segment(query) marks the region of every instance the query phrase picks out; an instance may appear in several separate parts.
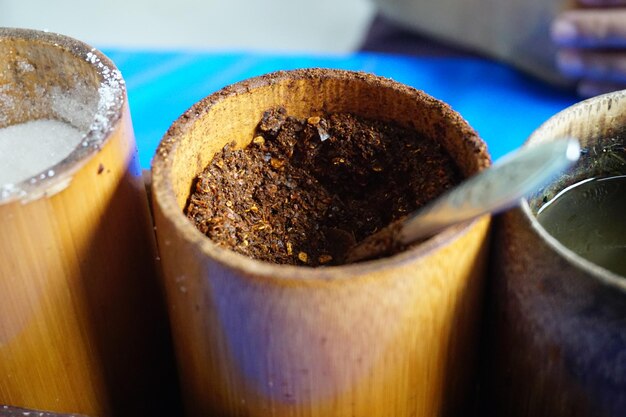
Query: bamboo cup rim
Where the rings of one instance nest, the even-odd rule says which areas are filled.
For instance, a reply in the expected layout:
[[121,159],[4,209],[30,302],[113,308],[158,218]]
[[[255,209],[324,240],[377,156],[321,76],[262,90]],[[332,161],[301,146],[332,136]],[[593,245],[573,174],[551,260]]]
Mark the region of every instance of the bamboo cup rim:
[[399,268],[414,263],[417,258],[425,258],[430,253],[465,235],[487,216],[451,227],[420,244],[392,256],[370,261],[351,264],[315,268],[302,266],[275,264],[250,258],[220,246],[204,235],[186,218],[178,204],[174,189],[172,168],[177,149],[186,133],[190,131],[196,121],[206,115],[212,107],[232,97],[248,93],[256,89],[269,86],[276,83],[305,79],[319,78],[344,80],[357,79],[363,82],[372,83],[382,88],[390,88],[411,96],[416,100],[425,101],[443,113],[447,121],[462,131],[467,142],[466,147],[471,150],[478,160],[479,170],[489,166],[490,159],[484,143],[464,119],[446,103],[436,99],[421,91],[389,79],[359,72],[331,69],[313,68],[276,72],[256,77],[233,84],[204,98],[191,107],[174,122],[164,136],[152,161],[152,188],[153,204],[157,204],[163,213],[174,226],[178,234],[193,247],[230,269],[236,270],[251,277],[267,279],[289,280],[304,286],[307,283],[368,275],[377,270]]
[[[619,121],[626,127],[626,89],[590,98],[577,103],[557,113],[546,121],[528,138],[527,143],[533,143],[548,140],[565,134],[580,138],[584,149],[589,140],[597,139],[606,134],[606,130]],[[626,279],[619,275],[588,260],[577,254],[565,246],[548,232],[537,219],[529,202],[532,198],[523,199],[519,208],[523,215],[529,222],[534,232],[562,258],[595,279],[619,291],[626,293]]]
[[[55,194],[67,187],[72,178],[93,155],[99,152],[120,122],[127,99],[125,83],[120,72],[112,61],[97,49],[83,42],[62,34],[22,28],[0,28],[0,46],[4,43],[14,44],[9,54],[19,56],[28,55],[30,45],[41,50],[47,49],[51,52],[72,57],[80,65],[84,64],[95,78],[95,84],[89,85],[89,80],[80,79],[77,75],[65,72],[59,78],[67,81],[74,75],[78,87],[85,89],[95,88],[97,103],[79,103],[90,116],[87,129],[80,129],[83,133],[80,143],[67,157],[43,171],[23,181],[13,184],[0,184],[0,204],[7,204],[18,200],[24,202]],[[41,79],[41,73],[55,73],[55,62],[42,62],[30,63]],[[71,99],[71,91],[67,91],[64,99]],[[35,65],[42,65],[40,70]],[[44,89],[50,86],[42,85]]]

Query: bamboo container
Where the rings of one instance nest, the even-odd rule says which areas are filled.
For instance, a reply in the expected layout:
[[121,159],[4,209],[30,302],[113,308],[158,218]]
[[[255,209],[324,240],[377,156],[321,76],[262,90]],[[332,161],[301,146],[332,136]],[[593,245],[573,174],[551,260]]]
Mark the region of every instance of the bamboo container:
[[492,287],[490,291],[490,320],[488,389],[484,401],[485,415],[513,417],[522,416],[615,417],[626,416],[626,279],[584,259],[565,247],[548,233],[535,217],[544,197],[549,199],[567,186],[587,178],[626,174],[626,90],[589,99],[564,110],[548,120],[530,136],[528,143],[545,142],[564,136],[578,137],[582,146],[581,158],[576,166],[513,210],[497,219],[494,240]]
[[488,166],[489,158],[484,145],[466,122],[445,104],[411,88],[383,78],[348,71],[315,69],[275,73],[234,84],[200,101],[177,120],[164,137],[153,162],[153,209],[184,399],[189,416],[384,416],[450,416],[464,409],[471,391],[487,249],[488,217],[448,229],[422,245],[387,259],[344,266],[317,268],[278,265],[256,261],[218,246],[200,233],[182,213],[195,177],[224,145],[234,140],[239,148],[251,142],[254,129],[266,109],[280,105],[297,118],[310,116],[312,111],[349,112],[371,118],[395,121],[442,142],[467,177]]
[[114,416],[147,415],[161,408],[167,411],[175,402],[175,391],[169,386],[174,379],[168,328],[155,267],[155,247],[146,196],[139,167],[124,83],[114,64],[98,51],[78,41],[57,34],[6,28],[0,30],[0,127],[42,118],[64,120],[85,133],[82,142],[61,162],[18,184],[0,184],[0,342],[0,404],[96,416]]

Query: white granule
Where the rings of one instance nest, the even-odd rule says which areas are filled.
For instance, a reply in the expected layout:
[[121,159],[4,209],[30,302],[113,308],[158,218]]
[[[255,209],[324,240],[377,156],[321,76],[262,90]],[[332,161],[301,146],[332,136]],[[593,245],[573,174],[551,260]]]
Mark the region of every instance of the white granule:
[[49,169],[64,159],[80,144],[83,136],[82,132],[71,125],[62,121],[42,119],[0,128],[0,187],[5,187],[12,184],[17,184],[43,172],[49,176],[54,175],[54,170]]

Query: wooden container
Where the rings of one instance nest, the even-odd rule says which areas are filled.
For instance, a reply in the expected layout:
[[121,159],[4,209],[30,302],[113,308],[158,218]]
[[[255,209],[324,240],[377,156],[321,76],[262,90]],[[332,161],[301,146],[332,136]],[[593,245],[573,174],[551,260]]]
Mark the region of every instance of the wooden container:
[[155,247],[146,196],[139,168],[124,83],[120,73],[110,61],[98,51],[82,43],[60,35],[19,29],[0,29],[0,127],[43,118],[64,120],[85,133],[80,145],[63,161],[18,184],[0,184],[0,337],[0,404],[101,416],[147,415],[175,404],[175,391],[168,386],[174,379],[168,327],[155,268]]
[[423,93],[387,79],[348,71],[316,69],[274,73],[235,84],[202,100],[181,116],[165,135],[153,162],[153,205],[169,309],[188,416],[218,415],[223,416],[448,416],[462,409],[472,388],[472,374],[486,260],[488,217],[446,230],[420,246],[390,258],[346,266],[315,268],[279,265],[256,261],[218,246],[200,233],[182,213],[195,177],[224,145],[234,140],[239,148],[251,142],[254,129],[266,109],[281,105],[297,117],[308,117],[312,111],[348,112],[367,117],[394,121],[441,141],[466,176],[478,172],[490,163],[484,145],[463,119],[444,104]]
[[549,235],[534,216],[544,197],[549,199],[567,186],[587,178],[626,174],[626,91],[591,98],[556,114],[530,136],[528,143],[545,142],[565,135],[580,138],[582,149],[581,158],[576,166],[514,210],[498,218],[494,246],[494,271],[490,293],[491,345],[487,355],[491,366],[485,414],[510,417],[519,416],[617,417],[626,415],[626,277],[621,277],[578,256]]

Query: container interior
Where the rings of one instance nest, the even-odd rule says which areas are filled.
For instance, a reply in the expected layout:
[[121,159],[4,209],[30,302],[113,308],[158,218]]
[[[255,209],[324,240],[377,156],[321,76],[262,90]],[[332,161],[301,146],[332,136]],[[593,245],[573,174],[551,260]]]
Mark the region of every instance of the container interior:
[[120,73],[110,61],[94,48],[73,39],[57,34],[20,29],[0,29],[0,129],[32,121],[53,120],[66,123],[78,130],[82,137],[78,139],[75,147],[62,159],[51,159],[52,163],[26,179],[0,184],[0,202],[26,197],[33,191],[40,196],[42,189],[63,180],[57,178],[77,167],[89,155],[98,151],[121,116],[121,109],[125,101],[125,87]]
[[352,113],[362,117],[396,122],[402,126],[412,128],[424,136],[439,140],[455,162],[463,176],[467,177],[478,172],[489,164],[489,157],[483,143],[479,142],[473,130],[455,113],[446,105],[420,92],[410,89],[363,74],[353,76],[321,75],[312,70],[293,77],[283,75],[275,78],[268,76],[241,83],[205,99],[184,115],[168,134],[177,143],[167,158],[172,158],[171,178],[178,205],[181,210],[185,207],[194,180],[219,150],[232,141],[236,148],[244,148],[253,139],[255,129],[264,112],[269,108],[284,107],[290,115],[300,118],[305,118],[320,112],[331,113]]

